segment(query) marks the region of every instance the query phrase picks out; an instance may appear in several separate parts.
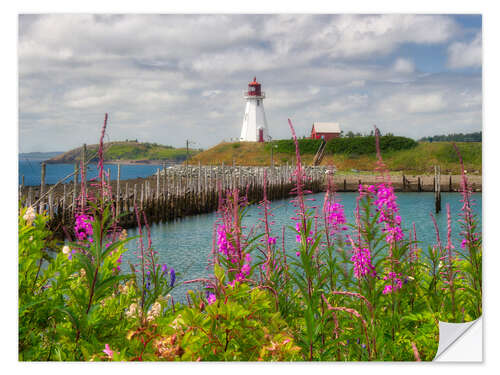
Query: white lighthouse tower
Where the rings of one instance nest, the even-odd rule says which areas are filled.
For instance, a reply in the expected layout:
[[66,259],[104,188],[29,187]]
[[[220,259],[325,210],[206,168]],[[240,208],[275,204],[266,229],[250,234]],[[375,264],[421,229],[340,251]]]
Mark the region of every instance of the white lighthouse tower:
[[257,142],[262,142],[270,140],[270,135],[269,137],[267,122],[264,110],[263,100],[265,97],[265,93],[261,91],[261,84],[257,82],[254,76],[254,80],[248,84],[248,90],[244,95],[246,102],[245,112],[243,122],[240,139],[242,141]]

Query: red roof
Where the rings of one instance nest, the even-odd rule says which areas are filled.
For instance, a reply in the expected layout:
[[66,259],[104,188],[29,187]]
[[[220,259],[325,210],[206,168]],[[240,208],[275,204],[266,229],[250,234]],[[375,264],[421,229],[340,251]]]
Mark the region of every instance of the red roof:
[[250,81],[249,86],[257,85],[259,85],[261,84],[256,81],[256,77],[255,76],[253,82],[251,82]]

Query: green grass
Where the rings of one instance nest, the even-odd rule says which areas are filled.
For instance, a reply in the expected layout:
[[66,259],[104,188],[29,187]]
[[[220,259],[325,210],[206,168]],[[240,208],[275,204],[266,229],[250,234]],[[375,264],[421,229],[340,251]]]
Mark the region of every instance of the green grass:
[[[434,165],[440,165],[442,173],[460,174],[460,168],[459,159],[451,142],[420,142],[413,145],[404,141],[398,145],[401,140],[396,137],[396,143],[389,142],[385,143],[386,147],[382,151],[383,160],[391,172],[401,172],[417,174],[434,174]],[[289,140],[284,140],[267,143],[241,142],[233,143],[223,143],[198,154],[191,161],[192,165],[200,162],[205,165],[222,163],[231,164],[233,160],[237,165],[270,165],[271,159],[271,147],[273,147],[275,164],[281,165],[294,163],[295,157],[295,150],[290,147]],[[346,152],[335,152],[328,149],[321,165],[335,165],[338,171],[344,173],[350,173],[354,170],[372,172],[376,165],[376,156],[373,148],[368,151],[361,151],[352,147]],[[478,142],[456,143],[463,157],[465,169],[471,174],[482,174],[482,144]],[[316,143],[305,140],[300,140],[299,145],[301,152],[302,161],[307,165],[311,164],[314,157]],[[402,147],[412,146],[411,148],[394,150],[394,147]]]
[[[157,160],[182,161],[186,159],[186,148],[175,148],[171,146],[166,146],[153,143],[144,143],[129,141],[124,142],[111,142],[105,144],[104,160],[109,161],[120,161]],[[50,160],[54,162],[58,161],[63,162],[79,161],[81,156],[81,148],[76,148]],[[87,155],[91,155],[96,153],[98,149],[98,145],[87,146]],[[200,151],[189,149],[189,156],[195,155]]]

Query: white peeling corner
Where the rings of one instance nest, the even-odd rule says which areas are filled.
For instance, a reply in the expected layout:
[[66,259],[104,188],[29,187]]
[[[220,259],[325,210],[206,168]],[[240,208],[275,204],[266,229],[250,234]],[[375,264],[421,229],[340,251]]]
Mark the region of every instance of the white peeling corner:
[[437,362],[483,362],[483,336],[482,317],[471,322],[463,323],[453,323],[439,322],[439,344],[437,353],[434,359]]

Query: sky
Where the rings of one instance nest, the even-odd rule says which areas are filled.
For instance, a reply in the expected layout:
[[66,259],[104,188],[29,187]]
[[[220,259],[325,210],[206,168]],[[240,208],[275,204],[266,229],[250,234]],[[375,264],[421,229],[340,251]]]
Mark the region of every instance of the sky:
[[255,75],[266,94],[264,105],[270,134],[274,139],[291,138],[287,118],[291,119],[299,136],[309,135],[312,122],[339,122],[344,134],[350,131],[368,134],[375,124],[383,134],[389,132],[418,139],[430,135],[481,131],[482,124],[482,20],[480,15],[422,15],[400,14],[370,15],[296,15],[138,15],[47,14],[19,16],[18,64],[19,84],[19,152],[65,151],[79,146],[98,142],[105,112],[109,114],[107,141],[131,139],[181,147],[189,140],[190,147],[205,148],[240,137],[245,104],[243,92]]

